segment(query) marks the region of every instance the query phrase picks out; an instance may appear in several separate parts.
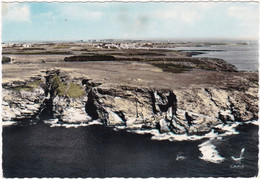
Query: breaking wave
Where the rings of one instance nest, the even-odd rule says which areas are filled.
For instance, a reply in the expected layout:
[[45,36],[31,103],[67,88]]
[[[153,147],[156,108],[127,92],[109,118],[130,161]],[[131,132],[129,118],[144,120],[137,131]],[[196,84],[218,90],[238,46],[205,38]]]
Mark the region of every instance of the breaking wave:
[[201,159],[205,161],[211,162],[214,163],[220,163],[224,161],[225,159],[224,157],[220,156],[217,150],[216,151],[216,146],[212,144],[212,140],[208,140],[202,143],[203,144],[198,145],[199,149],[201,152],[202,156],[198,157]]
[[[159,130],[155,129],[130,129],[125,126],[113,126],[113,130],[115,131],[122,130],[126,130],[127,132],[139,134],[141,135],[146,134],[152,134],[151,139],[154,140],[158,140],[179,141],[192,141],[204,139],[217,139],[226,136],[240,134],[238,133],[240,132],[236,131],[236,127],[243,124],[243,123],[239,122],[235,122],[233,123],[216,125],[210,132],[203,135],[197,135],[179,134],[175,134],[171,132],[165,133],[160,133]],[[50,127],[63,127],[68,128],[73,127],[75,128],[80,127],[84,127],[92,125],[102,125],[101,121],[95,120],[91,121],[87,123],[82,123],[76,124],[70,123],[72,124],[66,123],[60,123],[59,124],[58,119],[52,119],[48,120],[45,120],[44,123],[49,124],[50,124]],[[244,123],[249,124],[258,125],[258,121],[249,121]],[[218,129],[222,131],[222,133],[218,133],[215,129]]]

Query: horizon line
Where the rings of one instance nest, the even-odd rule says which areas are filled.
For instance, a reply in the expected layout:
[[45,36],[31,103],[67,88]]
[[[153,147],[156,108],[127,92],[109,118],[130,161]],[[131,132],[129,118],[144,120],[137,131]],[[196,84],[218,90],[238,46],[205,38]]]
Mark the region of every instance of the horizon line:
[[92,38],[88,39],[72,39],[46,40],[8,40],[0,42],[3,44],[6,43],[26,43],[45,42],[78,42],[99,41],[170,41],[183,41],[187,42],[192,41],[204,41],[202,42],[209,41],[259,41],[259,37],[258,39],[254,38],[146,38],[142,39],[134,38],[96,38]]

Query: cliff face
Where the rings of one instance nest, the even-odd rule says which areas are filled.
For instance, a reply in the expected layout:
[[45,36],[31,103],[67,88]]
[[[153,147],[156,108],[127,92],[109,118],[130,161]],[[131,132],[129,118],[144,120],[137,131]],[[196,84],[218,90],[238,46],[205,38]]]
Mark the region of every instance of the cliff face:
[[[177,90],[152,90],[146,89],[130,88],[123,86],[115,89],[98,87],[92,88],[88,94],[88,98],[89,100],[86,106],[86,111],[91,117],[101,119],[104,124],[109,125],[120,125],[132,129],[156,128],[160,130],[160,132],[172,132],[178,134],[188,133],[189,134],[198,134],[208,132],[215,126],[222,123],[226,124],[230,122],[241,121],[243,122],[257,118],[257,99],[254,97],[257,92],[257,88],[251,88],[244,92],[242,91],[237,91],[209,88]],[[97,113],[88,112],[88,108],[94,109]]]
[[[9,83],[3,84],[2,93],[2,120],[5,121],[10,121],[14,120],[18,121],[22,119],[29,119],[36,115],[39,111],[40,110],[44,100],[45,99],[44,90],[40,85],[29,87],[31,85],[25,86],[28,84],[32,84],[37,80],[43,80],[40,78],[36,78],[38,79],[33,78],[31,81],[23,82],[18,81],[18,82]],[[24,87],[22,90],[22,86]]]
[[25,119],[38,120],[59,119],[55,122],[59,124],[68,123],[87,124],[92,121],[98,121],[105,125],[120,128],[125,128],[133,130],[158,129],[160,133],[189,134],[204,134],[209,132],[213,129],[217,132],[221,132],[222,129],[215,126],[230,124],[236,121],[244,122],[258,118],[258,97],[257,99],[258,87],[257,82],[253,82],[248,79],[243,80],[247,84],[247,88],[217,88],[193,87],[182,89],[153,89],[124,86],[108,86],[93,82],[91,80],[78,78],[74,79],[68,77],[66,74],[57,70],[55,71],[47,71],[45,77],[40,76],[33,78],[29,81],[8,83],[3,84],[3,88],[2,117],[3,121],[20,121]]

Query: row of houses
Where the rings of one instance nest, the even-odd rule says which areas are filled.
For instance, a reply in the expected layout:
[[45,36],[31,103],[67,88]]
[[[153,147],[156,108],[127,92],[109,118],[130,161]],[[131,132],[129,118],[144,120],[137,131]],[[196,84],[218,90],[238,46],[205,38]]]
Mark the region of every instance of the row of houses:
[[153,48],[153,43],[96,43],[92,45],[95,47],[101,49],[148,49]]

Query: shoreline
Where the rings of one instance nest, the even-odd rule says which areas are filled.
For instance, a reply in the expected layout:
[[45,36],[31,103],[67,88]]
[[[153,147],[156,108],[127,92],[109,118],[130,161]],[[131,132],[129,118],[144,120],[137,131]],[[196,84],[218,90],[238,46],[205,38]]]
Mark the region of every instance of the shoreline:
[[[90,126],[98,126],[96,125],[102,126],[105,128],[110,128],[113,132],[121,131],[139,135],[149,135],[151,140],[159,141],[176,142],[174,143],[190,141],[199,142],[198,147],[200,154],[199,159],[204,160],[202,161],[209,162],[215,164],[219,164],[223,162],[227,159],[218,152],[220,152],[217,147],[216,143],[223,141],[223,139],[229,136],[238,135],[241,133],[237,131],[238,126],[250,125],[254,125],[259,126],[258,121],[251,121],[244,123],[234,123],[229,126],[224,126],[227,131],[226,133],[218,134],[212,131],[208,133],[203,136],[195,136],[197,135],[187,136],[186,134],[182,135],[177,135],[172,133],[168,133],[160,134],[158,130],[154,129],[146,130],[130,130],[121,126],[104,126],[102,123],[94,121],[88,124],[56,124],[54,119],[50,121],[46,120],[39,124],[39,125],[45,125],[51,128],[84,128]],[[177,154],[175,161],[185,160],[185,155]],[[4,128],[14,126],[13,124],[8,126],[3,126]],[[18,125],[18,126],[27,128],[29,126]],[[38,124],[32,124],[37,126]]]
[[[98,49],[93,47],[77,46],[77,51],[73,50],[66,51],[75,54],[70,56],[28,55],[14,55],[15,59],[8,63],[3,65],[3,120],[9,123],[26,119],[28,123],[48,119],[56,119],[48,122],[53,126],[66,124],[75,125],[79,123],[84,126],[93,121],[119,129],[124,128],[141,133],[145,130],[151,130],[154,135],[154,139],[164,139],[172,140],[177,139],[176,135],[183,139],[185,135],[210,136],[216,133],[222,134],[227,133],[233,134],[232,129],[236,123],[246,123],[258,118],[258,101],[257,97],[258,87],[258,72],[239,72],[230,64],[221,59],[203,58],[194,58],[185,53],[181,52],[163,50],[131,49]],[[57,50],[61,48],[72,49],[71,45],[54,45],[52,46],[35,46],[39,49]],[[84,56],[76,54],[82,50],[87,51],[90,55]],[[113,44],[101,44],[102,48]],[[107,57],[111,57],[111,61],[107,61]],[[74,63],[70,61],[80,61],[80,63]],[[21,46],[12,50],[17,51]],[[102,65],[99,64],[102,59]]]
[[[188,111],[193,109],[188,109],[185,100],[197,100],[199,96],[204,95],[203,100],[210,98],[203,103],[210,103],[215,104],[215,109],[219,104],[225,105],[224,98],[219,101],[214,96],[219,97],[225,95],[229,95],[226,90],[211,88],[200,89],[190,88],[183,90],[173,90],[173,94],[170,90],[155,90],[125,86],[113,88],[109,87],[102,87],[103,84],[90,82],[89,80],[82,80],[82,87],[77,83],[79,91],[85,85],[86,95],[80,96],[75,98],[57,95],[58,87],[64,85],[56,82],[58,80],[66,77],[62,77],[63,72],[55,71],[47,72],[50,75],[44,78],[51,80],[46,82],[49,86],[45,86],[45,91],[39,86],[44,86],[43,78],[36,78],[29,83],[27,82],[28,87],[21,87],[21,83],[17,83],[15,88],[14,83],[6,84],[3,87],[4,121],[11,123],[16,117],[18,122],[25,118],[31,119],[31,122],[41,120],[45,121],[46,117],[56,120],[50,121],[52,127],[58,126],[73,127],[78,125],[87,126],[89,122],[97,123],[107,126],[112,126],[118,129],[124,128],[133,132],[141,133],[150,128],[152,134],[154,134],[154,139],[160,140],[164,138],[168,140],[174,140],[179,135],[183,140],[182,135],[204,135],[206,136],[214,133],[213,128],[221,133],[225,133],[225,127],[227,133],[234,134],[231,130],[236,123],[246,123],[255,121],[249,118],[238,118],[241,114],[236,113],[240,111],[232,112],[234,109],[218,112],[210,108],[207,115],[200,113],[204,110],[203,104],[193,103],[200,106],[195,110],[203,110],[199,112]],[[13,108],[7,105],[11,103],[5,100],[8,96],[15,102],[13,94],[16,94],[15,100],[20,99],[16,105],[25,107],[21,108]],[[31,102],[36,100],[40,101],[37,105]],[[57,85],[56,89],[50,89],[54,84]],[[50,111],[54,116],[48,116]],[[193,92],[197,96],[190,96]],[[174,137],[170,134],[175,132]],[[22,91],[28,89],[33,91]],[[241,92],[240,97],[244,98]],[[255,94],[250,91],[250,95]],[[162,109],[164,105],[167,109]],[[190,119],[192,124],[188,124]],[[185,111],[181,109],[186,107]],[[153,130],[157,131],[156,135]],[[172,93],[173,97],[169,97]],[[247,113],[251,111],[244,111]]]

